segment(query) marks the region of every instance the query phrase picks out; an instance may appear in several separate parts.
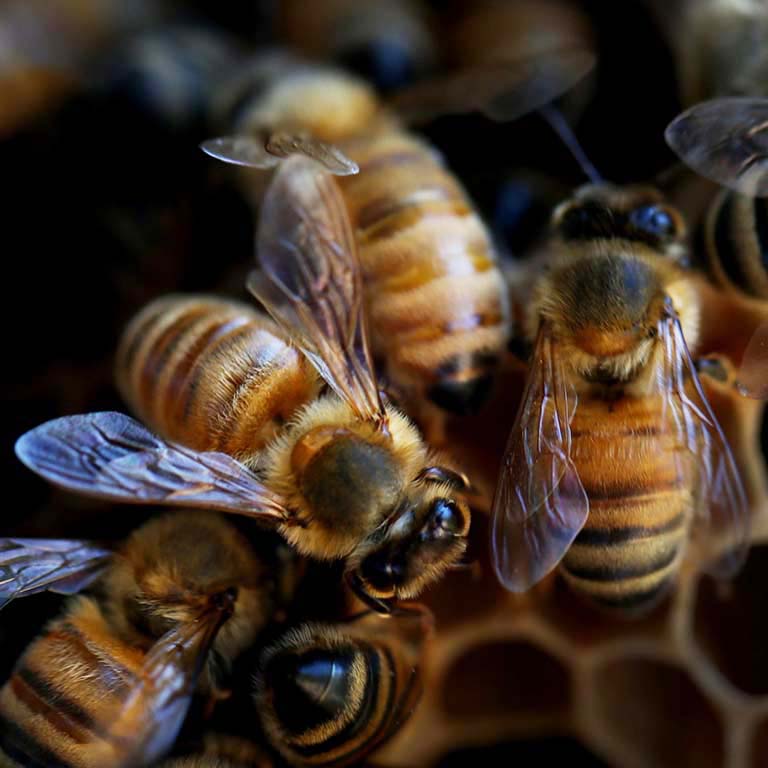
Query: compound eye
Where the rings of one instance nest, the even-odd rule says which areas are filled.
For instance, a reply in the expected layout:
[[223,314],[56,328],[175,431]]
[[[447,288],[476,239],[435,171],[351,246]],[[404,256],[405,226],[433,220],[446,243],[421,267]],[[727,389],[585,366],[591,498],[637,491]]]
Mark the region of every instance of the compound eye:
[[679,234],[680,227],[677,214],[664,206],[653,204],[642,206],[631,211],[629,216],[631,224],[637,229],[660,238],[672,237]]
[[463,511],[455,501],[447,499],[435,499],[431,505],[431,518],[436,528],[448,534],[459,535],[463,533],[466,527],[466,516]]
[[370,555],[363,560],[360,570],[363,581],[375,590],[379,596],[388,596],[394,594],[395,585],[401,583],[405,576],[405,569],[404,564],[398,557],[393,558],[388,552],[378,552]]

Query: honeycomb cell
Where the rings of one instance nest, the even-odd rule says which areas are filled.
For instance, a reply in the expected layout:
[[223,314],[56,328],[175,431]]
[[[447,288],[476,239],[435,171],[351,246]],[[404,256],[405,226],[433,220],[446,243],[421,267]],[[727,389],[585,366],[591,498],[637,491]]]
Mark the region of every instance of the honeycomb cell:
[[459,717],[490,717],[508,714],[555,714],[567,711],[571,701],[571,682],[568,672],[560,662],[545,651],[524,640],[482,644],[476,646],[458,658],[448,670],[443,681],[442,708],[447,714]]
[[607,768],[607,764],[574,739],[566,737],[553,737],[544,739],[504,742],[483,747],[458,750],[445,755],[436,764],[436,768],[461,768],[468,765],[493,766],[563,765],[569,768]]
[[698,586],[695,605],[694,628],[696,641],[725,677],[738,688],[750,694],[768,694],[768,655],[764,652],[768,641],[768,614],[765,609],[768,599],[768,546],[753,546],[745,565],[733,582],[725,588],[707,576],[702,578]]
[[625,752],[635,755],[637,764],[662,768],[688,765],[700,768],[717,768],[723,764],[724,746],[723,728],[716,711],[684,671],[664,662],[640,658],[628,658],[607,663],[598,670],[596,679],[598,715],[624,746]]

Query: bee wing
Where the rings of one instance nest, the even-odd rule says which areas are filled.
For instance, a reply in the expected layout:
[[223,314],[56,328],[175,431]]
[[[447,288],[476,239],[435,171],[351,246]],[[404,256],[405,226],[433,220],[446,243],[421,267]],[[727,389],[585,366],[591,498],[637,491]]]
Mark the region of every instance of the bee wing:
[[248,288],[296,343],[335,392],[351,406],[360,418],[384,423],[385,415],[369,350],[360,271],[354,237],[343,198],[332,176],[307,158],[295,157],[286,161],[278,170],[271,182],[263,202],[257,236],[257,250],[262,270],[249,275]]
[[356,174],[359,170],[357,164],[351,160],[338,148],[317,139],[307,132],[289,132],[282,129],[253,136],[239,135],[218,137],[204,141],[200,146],[205,153],[226,163],[260,169],[273,168],[284,159],[293,155],[303,155],[318,162],[330,173],[343,176]]
[[13,599],[46,591],[70,595],[84,589],[99,577],[107,567],[113,553],[94,542],[78,540],[32,539],[0,538],[0,610]]
[[535,346],[523,399],[508,442],[492,506],[491,543],[494,569],[501,583],[512,592],[523,592],[542,578],[558,564],[585,523],[589,512],[589,501],[570,455],[571,445],[570,424],[577,406],[576,393],[569,389],[555,341],[543,323]]
[[745,493],[735,461],[721,428],[704,392],[685,340],[677,315],[671,315],[660,322],[659,336],[664,352],[664,363],[659,381],[663,396],[665,429],[674,429],[678,436],[686,464],[681,468],[695,474],[696,534],[702,534],[703,554],[707,562],[706,571],[719,578],[730,578],[743,563],[748,549],[750,526],[750,515]]
[[130,503],[152,503],[214,509],[289,524],[288,512],[277,497],[266,489],[251,472],[230,456],[216,452],[200,452],[165,442],[132,418],[120,413],[105,412],[64,417],[47,422],[24,434],[17,442],[15,448],[18,458],[30,469],[55,485],[87,495]]
[[584,49],[573,48],[540,52],[517,58],[495,59],[474,65],[443,77],[431,78],[401,91],[393,98],[393,106],[406,120],[418,122],[446,114],[480,111],[497,120],[510,121],[547,104],[571,89],[593,69],[596,61],[594,54]]
[[757,399],[768,399],[768,322],[764,322],[753,334],[745,350],[738,374],[738,389],[743,395]]
[[700,174],[740,193],[756,197],[768,196],[768,98],[719,98],[698,104],[682,113],[671,122],[664,133],[667,143],[683,162]]
[[212,611],[195,621],[183,624],[169,631],[158,640],[146,656],[137,681],[127,692],[125,700],[118,713],[113,717],[103,738],[122,758],[114,765],[124,768],[152,764],[173,746],[189,707],[201,669],[222,622],[229,616],[222,611]]

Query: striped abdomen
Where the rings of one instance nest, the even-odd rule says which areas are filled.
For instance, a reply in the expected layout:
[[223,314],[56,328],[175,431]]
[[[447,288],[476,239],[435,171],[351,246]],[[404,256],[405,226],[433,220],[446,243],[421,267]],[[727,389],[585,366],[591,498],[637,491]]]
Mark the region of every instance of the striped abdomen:
[[0,734],[3,750],[21,765],[28,767],[70,766],[74,768],[107,768],[118,763],[121,747],[110,742],[107,736],[108,726],[123,703],[129,686],[137,680],[144,653],[119,641],[111,631],[95,601],[81,597],[69,613],[49,626],[45,633],[30,645],[16,665],[10,678],[0,691]]
[[270,319],[239,303],[207,297],[167,296],[150,303],[131,322],[122,337],[117,356],[116,377],[122,395],[140,419],[163,436],[198,450],[215,450],[225,452],[247,462],[272,438],[278,427],[318,392],[318,380],[314,370],[301,353],[287,342]]
[[721,284],[731,286],[748,295],[768,300],[768,202],[763,198],[754,198],[741,195],[729,190],[723,190],[710,206],[705,225],[705,244],[710,270]]
[[650,606],[664,591],[676,570],[683,552],[692,511],[692,490],[676,460],[677,440],[673,433],[662,431],[661,400],[658,396],[640,399],[625,398],[612,402],[596,399],[580,401],[572,426],[572,457],[589,499],[590,509],[587,522],[561,562],[561,571],[572,588],[604,606],[632,610]]
[[408,715],[419,693],[419,679],[397,648],[386,642],[370,642],[346,636],[334,627],[318,625],[306,625],[290,632],[273,647],[264,652],[256,682],[256,702],[266,732],[276,748],[294,765],[316,765],[333,766],[355,764],[387,738]]
[[476,403],[505,347],[509,329],[509,313],[504,283],[488,234],[462,188],[431,149],[410,135],[390,130],[343,144],[345,150],[361,166],[359,175],[346,177],[340,181],[355,228],[363,270],[375,356],[385,359],[388,374],[396,385],[425,394],[448,410],[462,410]]

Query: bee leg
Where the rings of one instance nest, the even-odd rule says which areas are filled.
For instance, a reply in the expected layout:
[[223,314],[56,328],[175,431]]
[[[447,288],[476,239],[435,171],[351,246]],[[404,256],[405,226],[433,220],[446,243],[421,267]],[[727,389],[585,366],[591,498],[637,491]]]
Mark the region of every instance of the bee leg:
[[203,713],[204,720],[209,720],[213,715],[214,711],[218,704],[231,698],[233,692],[231,689],[220,687],[213,685],[206,701]]

